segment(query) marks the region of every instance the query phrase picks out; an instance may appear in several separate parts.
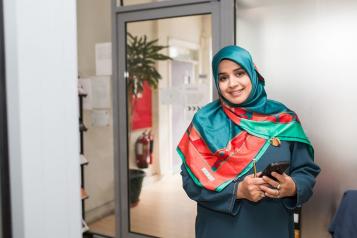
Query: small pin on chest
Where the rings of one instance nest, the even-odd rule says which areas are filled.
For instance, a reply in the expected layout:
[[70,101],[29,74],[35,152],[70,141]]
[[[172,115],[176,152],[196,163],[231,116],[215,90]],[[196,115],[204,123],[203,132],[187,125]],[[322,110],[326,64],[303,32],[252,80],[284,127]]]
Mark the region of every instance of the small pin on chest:
[[281,142],[278,138],[275,137],[270,140],[271,145],[276,147],[280,146]]

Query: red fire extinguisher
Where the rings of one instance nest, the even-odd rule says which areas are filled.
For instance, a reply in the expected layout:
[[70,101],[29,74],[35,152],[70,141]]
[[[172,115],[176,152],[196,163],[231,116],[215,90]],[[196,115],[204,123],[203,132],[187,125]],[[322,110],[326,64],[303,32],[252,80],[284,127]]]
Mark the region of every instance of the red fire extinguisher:
[[135,149],[136,163],[139,168],[148,168],[149,164],[153,163],[152,162],[152,151],[153,139],[151,134],[151,130],[148,134],[145,130],[139,137],[138,137],[135,143]]
[[149,147],[150,149],[149,148],[150,158],[150,164],[154,163],[153,162],[153,151],[154,141],[153,136],[151,132],[151,129],[148,134],[148,137],[150,145]]

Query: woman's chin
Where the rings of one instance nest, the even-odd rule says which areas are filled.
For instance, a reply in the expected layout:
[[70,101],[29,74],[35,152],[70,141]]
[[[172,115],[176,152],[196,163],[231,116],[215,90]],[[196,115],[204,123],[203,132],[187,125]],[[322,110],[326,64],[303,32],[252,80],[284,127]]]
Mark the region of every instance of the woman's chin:
[[240,97],[234,97],[230,96],[232,97],[227,97],[226,99],[233,104],[239,104],[243,103],[246,99],[246,97],[238,96]]

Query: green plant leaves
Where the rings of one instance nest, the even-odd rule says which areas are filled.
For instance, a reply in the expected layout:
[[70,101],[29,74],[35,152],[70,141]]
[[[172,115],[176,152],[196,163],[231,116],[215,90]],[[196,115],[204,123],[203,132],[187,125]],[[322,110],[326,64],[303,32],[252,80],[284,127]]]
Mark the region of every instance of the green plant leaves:
[[131,94],[136,96],[143,91],[143,84],[146,80],[152,88],[157,88],[159,81],[162,77],[161,76],[156,69],[155,65],[157,61],[169,60],[172,58],[159,52],[169,46],[165,46],[157,45],[158,39],[148,41],[146,35],[138,37],[131,34],[127,33],[128,36],[127,41],[127,70],[129,74],[128,81],[128,86]]

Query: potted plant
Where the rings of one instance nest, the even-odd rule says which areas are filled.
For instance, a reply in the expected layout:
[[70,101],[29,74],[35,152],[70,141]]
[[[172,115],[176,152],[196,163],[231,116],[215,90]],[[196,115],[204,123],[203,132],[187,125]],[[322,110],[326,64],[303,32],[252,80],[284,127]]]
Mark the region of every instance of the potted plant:
[[[155,89],[158,87],[159,81],[162,77],[157,70],[155,66],[156,62],[171,59],[170,57],[159,52],[168,47],[166,46],[157,45],[158,39],[148,41],[147,36],[134,36],[127,32],[128,37],[127,48],[127,69],[128,75],[127,79],[128,89],[128,122],[129,132],[132,128],[132,112],[135,107],[137,99],[139,98],[143,92],[145,81],[151,88]],[[145,175],[145,171],[138,169],[129,169],[130,187],[130,203],[132,207],[138,203],[142,185],[143,179]]]
[[148,41],[146,35],[140,37],[131,35],[132,34],[128,33],[127,54],[127,60],[128,82],[128,87],[129,91],[128,95],[136,97],[139,97],[143,90],[143,86],[145,81],[152,87],[155,89],[157,88],[159,81],[162,77],[161,76],[156,69],[155,64],[158,61],[168,60],[172,58],[164,54],[160,53],[161,50],[167,48],[168,46],[157,45],[158,39]]

